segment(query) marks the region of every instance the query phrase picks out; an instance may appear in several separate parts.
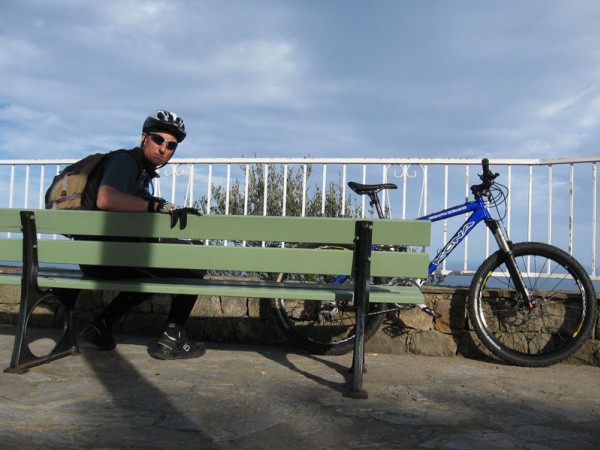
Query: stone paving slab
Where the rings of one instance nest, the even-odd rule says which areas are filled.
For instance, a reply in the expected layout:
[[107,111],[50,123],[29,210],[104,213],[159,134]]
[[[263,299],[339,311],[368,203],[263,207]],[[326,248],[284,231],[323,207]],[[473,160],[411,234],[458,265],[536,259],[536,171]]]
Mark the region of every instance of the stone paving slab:
[[[350,382],[348,371],[352,356],[328,357],[307,355],[289,347],[246,346],[209,344],[207,355],[194,361],[157,361],[146,355],[147,338],[119,336],[120,344],[114,352],[103,352],[84,346],[81,355],[69,357],[33,369],[23,375],[0,373],[0,448],[5,449],[341,449],[600,449],[600,369],[595,366],[563,364],[537,370],[455,357],[368,354],[364,382],[370,398],[358,401],[342,396]],[[0,326],[0,360],[5,368],[10,360],[14,329]]]

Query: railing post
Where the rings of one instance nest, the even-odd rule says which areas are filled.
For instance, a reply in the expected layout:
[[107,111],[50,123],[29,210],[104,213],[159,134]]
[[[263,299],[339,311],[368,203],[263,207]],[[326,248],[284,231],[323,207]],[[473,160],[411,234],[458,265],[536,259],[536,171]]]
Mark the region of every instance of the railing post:
[[357,221],[355,227],[355,245],[353,265],[354,285],[354,298],[356,314],[356,330],[352,372],[353,376],[352,386],[346,395],[351,398],[364,399],[368,398],[368,394],[363,388],[364,358],[365,327],[366,317],[366,313],[369,301],[371,252],[373,223],[369,221]]

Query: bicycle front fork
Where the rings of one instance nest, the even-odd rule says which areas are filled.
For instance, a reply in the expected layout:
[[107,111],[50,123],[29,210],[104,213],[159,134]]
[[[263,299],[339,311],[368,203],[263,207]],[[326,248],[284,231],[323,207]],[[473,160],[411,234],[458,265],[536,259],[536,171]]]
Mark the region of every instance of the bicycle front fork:
[[513,254],[511,242],[505,236],[497,221],[493,219],[486,219],[485,222],[488,228],[492,233],[500,250],[505,255],[505,263],[512,280],[513,280],[515,289],[521,296],[526,303],[531,310],[535,305],[526,286]]

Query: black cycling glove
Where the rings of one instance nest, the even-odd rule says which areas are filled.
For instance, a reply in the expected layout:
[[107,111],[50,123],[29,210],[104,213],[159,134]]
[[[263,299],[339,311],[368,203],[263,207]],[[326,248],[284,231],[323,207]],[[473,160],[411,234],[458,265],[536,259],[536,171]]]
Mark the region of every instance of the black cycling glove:
[[187,214],[192,214],[197,216],[201,216],[202,214],[198,209],[190,207],[184,207],[173,204],[163,199],[156,199],[158,203],[156,207],[155,212],[166,214],[169,214],[171,217],[171,228],[174,228],[179,221],[179,229],[182,230],[186,228],[187,224]]

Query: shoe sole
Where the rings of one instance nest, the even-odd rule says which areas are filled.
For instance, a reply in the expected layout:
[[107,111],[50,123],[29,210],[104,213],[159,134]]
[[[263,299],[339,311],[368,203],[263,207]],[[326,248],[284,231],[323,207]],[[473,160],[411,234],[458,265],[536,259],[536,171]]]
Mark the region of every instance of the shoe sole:
[[148,349],[148,354],[152,357],[156,359],[163,360],[191,359],[198,358],[202,356],[206,353],[206,348],[204,348],[193,353],[187,353],[178,355],[174,355],[170,352],[164,351],[161,349]]

